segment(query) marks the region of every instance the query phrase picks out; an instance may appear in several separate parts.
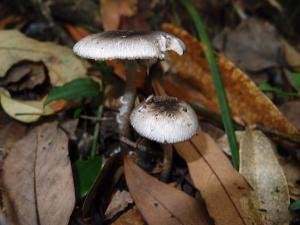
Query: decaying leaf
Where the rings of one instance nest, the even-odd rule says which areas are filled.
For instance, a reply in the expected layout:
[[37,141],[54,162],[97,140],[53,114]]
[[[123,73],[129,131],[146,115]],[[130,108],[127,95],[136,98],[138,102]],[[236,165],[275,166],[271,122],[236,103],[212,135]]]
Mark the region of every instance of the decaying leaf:
[[33,39],[27,37],[18,31],[16,30],[6,30],[0,32],[0,58],[1,62],[0,69],[0,77],[4,77],[9,69],[15,64],[23,60],[38,62],[42,61],[48,69],[49,73],[50,80],[52,85],[56,86],[61,85],[67,82],[86,75],[86,69],[81,61],[73,54],[72,50],[49,42],[40,42]]
[[157,180],[146,173],[141,169],[138,166],[131,157],[126,157],[124,163],[124,167],[126,180],[130,193],[134,200],[137,207],[149,225],[174,225],[181,224],[179,225],[202,224],[209,224],[207,215],[198,202],[193,198],[181,191]]
[[21,91],[25,89],[32,89],[37,86],[42,84],[46,79],[46,72],[43,64],[41,63],[26,62],[19,65],[14,66],[9,70],[7,74],[3,80],[0,80],[0,84],[1,86],[5,86],[9,91]]
[[300,101],[295,100],[293,101],[288,101],[279,106],[280,111],[286,116],[293,125],[299,129],[300,129],[300,119],[299,115],[300,109]]
[[114,194],[112,199],[105,213],[106,218],[110,219],[114,217],[115,215],[123,210],[125,210],[128,205],[133,203],[133,201],[129,193],[130,192],[128,192],[124,190],[123,191],[117,190],[118,191]]
[[254,219],[259,214],[263,221],[263,224],[270,225],[278,225],[289,224],[291,217],[288,208],[290,201],[287,182],[283,171],[276,157],[274,147],[268,138],[260,131],[254,131],[247,129],[242,137],[240,145],[240,172],[249,183],[254,190],[251,194],[251,196],[248,201],[249,210],[253,215]]
[[15,23],[20,21],[22,19],[19,17],[14,15],[10,15],[0,20],[0,30],[5,29],[6,26],[12,23]]
[[101,0],[100,3],[101,3],[100,8],[101,15],[102,17],[103,27],[105,31],[110,30],[114,30],[118,29],[120,21],[120,17],[123,16],[132,16],[136,13],[138,0]]
[[[220,34],[214,39],[214,46],[219,50],[224,53],[224,55],[234,62],[237,66],[245,71],[255,72],[274,67],[278,67],[281,65],[283,57],[283,46],[279,38],[276,28],[266,21],[262,21],[255,18],[248,18],[250,19],[243,20],[240,25],[233,30],[227,28]],[[263,40],[269,40],[267,41],[261,41]]]
[[17,141],[25,135],[26,131],[26,126],[25,126],[22,124],[15,121],[11,121],[9,122],[3,126],[1,123],[0,130],[0,167],[1,169],[2,161],[4,158],[9,152],[11,148],[15,143]]
[[[14,30],[8,31],[0,31],[0,57],[1,61],[0,70],[0,77],[5,77],[2,81],[2,85],[9,84],[11,89],[19,91],[25,89],[30,89],[42,83],[45,79],[45,70],[43,64],[47,67],[47,69],[51,84],[54,86],[59,86],[65,83],[84,76],[86,75],[86,69],[83,64],[82,61],[75,57],[71,49],[57,45],[53,43],[41,42],[35,40],[27,37],[18,31]],[[59,102],[59,106],[53,104],[43,108],[43,101],[22,101],[11,98],[9,92],[1,88],[0,94],[1,100],[1,104],[5,112],[9,114],[12,117],[23,122],[32,122],[38,120],[43,115],[48,115],[57,111],[66,106],[66,102]],[[31,61],[22,65],[28,65],[20,68],[17,67],[11,69],[12,66],[23,61]],[[17,82],[27,76],[30,76],[27,80],[21,84],[20,83],[12,84],[10,82]],[[32,64],[31,68],[27,67]]]
[[290,44],[284,39],[280,40],[282,41],[284,48],[285,59],[288,65],[292,67],[295,71],[300,72],[300,63],[299,65],[300,59],[300,53]]
[[135,208],[129,210],[120,216],[112,225],[144,225],[145,223],[139,211]]
[[[293,135],[299,135],[298,131],[282,114],[276,107],[256,86],[254,82],[231,62],[223,56],[219,54],[216,55],[219,68],[228,99],[231,111],[235,119],[248,125],[257,124],[261,124],[267,127],[275,129]],[[207,61],[204,56],[204,48],[198,40],[183,30],[170,24],[164,24],[162,29],[177,36],[182,40],[183,40],[187,47],[185,54],[183,56],[179,56],[169,51],[169,60],[177,75],[186,80],[202,92],[205,97],[211,102],[211,105],[207,106],[210,110],[217,112],[219,111],[214,85]]]
[[89,31],[81,27],[76,27],[70,24],[65,24],[65,28],[67,29],[71,36],[75,41],[78,41],[83,38],[91,34]]
[[214,220],[216,225],[242,225],[263,224],[261,223],[254,223],[254,219],[250,217],[241,202],[245,200],[251,190],[247,183],[244,179],[238,172],[234,170],[230,162],[211,137],[199,130],[199,133],[188,142],[178,143],[174,145],[176,150],[180,156],[184,158],[187,163],[191,177],[195,186],[200,192],[201,196],[204,198],[209,214]]
[[300,199],[300,166],[298,161],[294,159],[279,158],[281,159],[279,161],[284,171],[285,175],[288,185],[290,198],[294,200]]
[[44,124],[35,128],[13,146],[7,158],[5,159],[3,167],[3,176],[1,179],[3,183],[4,206],[5,212],[12,225],[52,225],[54,224],[67,225],[75,203],[75,198],[71,166],[68,155],[68,139],[65,133],[57,127],[57,122]]
[[52,110],[52,108],[48,106],[44,107],[44,105],[43,101],[35,100],[18,100],[11,98],[10,93],[5,90],[1,88],[0,89],[0,99],[1,105],[3,109],[8,115],[17,120],[20,121],[28,123],[36,121],[43,115],[49,115],[55,112]]

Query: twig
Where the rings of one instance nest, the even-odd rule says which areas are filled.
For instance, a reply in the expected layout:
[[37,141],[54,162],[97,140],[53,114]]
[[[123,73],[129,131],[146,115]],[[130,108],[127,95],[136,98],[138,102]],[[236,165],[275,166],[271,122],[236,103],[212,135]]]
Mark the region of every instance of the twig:
[[[97,145],[98,138],[100,130],[100,122],[97,122],[94,129],[93,139],[91,153],[91,157],[95,156],[96,155]],[[103,105],[100,105],[97,111],[96,116],[97,117],[101,117],[103,112]]]
[[116,118],[110,117],[104,117],[100,118],[92,116],[82,115],[81,114],[80,118],[93,121],[94,122],[109,121],[111,121],[115,119]]
[[142,152],[146,152],[148,154],[156,155],[159,154],[155,151],[153,151],[144,145],[143,145],[138,142],[131,141],[131,140],[123,136],[120,136],[119,140],[123,143],[137,150]]

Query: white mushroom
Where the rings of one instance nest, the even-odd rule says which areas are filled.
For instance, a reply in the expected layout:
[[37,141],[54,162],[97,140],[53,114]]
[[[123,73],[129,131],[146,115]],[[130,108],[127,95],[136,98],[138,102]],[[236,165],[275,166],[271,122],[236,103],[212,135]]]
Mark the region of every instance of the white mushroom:
[[164,59],[164,51],[172,50],[176,52],[180,55],[182,55],[185,49],[185,45],[181,40],[174,36],[165,32],[156,31],[152,32],[124,31],[108,31],[102,33],[90,35],[77,42],[73,48],[74,52],[81,57],[98,60],[121,59],[157,59],[155,58]]
[[178,98],[163,96],[152,96],[137,106],[132,112],[130,116],[130,120],[132,127],[136,130],[138,134],[151,140],[161,143],[175,143],[184,141],[190,139],[194,135],[195,135],[199,127],[197,116],[193,109],[186,103],[177,99]]
[[[102,33],[90,35],[84,38],[74,45],[73,50],[77,55],[82,57],[97,60],[117,59],[123,61],[125,66],[126,80],[125,94],[120,99],[120,107],[117,119],[121,136],[129,137],[129,120],[130,110],[132,109],[135,97],[136,88],[134,84],[134,70],[136,70],[136,59],[146,60],[146,64],[150,64],[156,61],[156,59],[164,59],[164,52],[167,51],[172,50],[176,52],[180,55],[182,55],[185,49],[185,45],[181,40],[174,36],[165,32],[156,31],[152,32],[124,31],[108,31]],[[128,60],[134,60],[129,62]]]

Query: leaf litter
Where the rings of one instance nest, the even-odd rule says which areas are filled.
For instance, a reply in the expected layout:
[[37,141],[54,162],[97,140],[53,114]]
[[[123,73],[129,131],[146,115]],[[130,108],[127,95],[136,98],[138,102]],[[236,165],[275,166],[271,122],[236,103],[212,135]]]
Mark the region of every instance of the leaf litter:
[[234,170],[231,164],[224,154],[213,140],[213,139],[203,132],[199,131],[198,135],[192,138],[192,140],[187,142],[175,144],[174,146],[179,155],[184,158],[187,163],[191,177],[195,186],[199,191],[206,203],[209,214],[214,219],[215,224],[232,225],[242,224],[246,225],[255,223],[254,221],[244,208],[242,204],[243,199],[246,199],[251,191],[251,188],[240,174]]
[[[44,196],[40,191],[46,189],[41,183],[42,177],[36,176],[39,180],[28,176],[30,187],[38,187],[33,190],[22,185],[22,189],[29,190],[31,198],[30,205],[37,209],[35,213],[26,208],[15,211],[16,207],[8,197],[4,198],[5,212],[10,212],[13,218],[17,221],[16,212],[25,217],[23,210],[31,211],[26,219],[43,219],[38,224],[46,224],[52,219],[48,214],[44,217],[45,211],[58,210],[61,214],[55,214],[60,217],[48,224],[99,224],[99,218],[104,219],[106,224],[145,224],[145,220],[150,224],[171,224],[175,221],[180,224],[191,224],[189,220],[195,219],[192,224],[276,224],[276,220],[269,220],[276,210],[282,211],[280,215],[273,216],[277,220],[281,220],[283,225],[289,218],[287,208],[287,186],[288,184],[291,199],[296,200],[299,196],[299,168],[296,160],[296,165],[291,163],[290,157],[282,157],[281,162],[287,181],[278,192],[274,191],[270,194],[270,190],[279,183],[272,185],[272,179],[268,184],[271,188],[262,191],[250,182],[245,181],[242,175],[234,171],[230,162],[211,137],[204,132],[199,131],[198,135],[190,141],[174,145],[177,152],[186,162],[190,173],[182,176],[189,181],[189,187],[185,191],[190,193],[188,190],[194,187],[198,189],[203,201],[194,201],[197,196],[191,197],[175,188],[174,182],[170,185],[165,184],[143,172],[132,159],[125,158],[125,176],[130,193],[133,197],[135,206],[127,201],[128,193],[118,199],[122,202],[121,207],[115,197],[111,199],[116,190],[123,190],[125,185],[122,175],[121,158],[113,162],[119,169],[110,171],[103,176],[103,171],[97,176],[93,176],[84,192],[87,197],[78,201],[72,217],[76,219],[69,222],[69,217],[75,204],[75,200],[64,192],[58,194],[62,199],[69,198],[65,203],[57,203],[57,199],[47,199],[48,193]],[[69,105],[68,110],[57,114],[57,120],[63,120],[71,114],[80,119],[79,126],[67,132],[71,139],[70,153],[76,155],[72,162],[81,161],[87,162],[92,137],[90,130],[102,121],[109,119],[104,117],[98,118],[88,115],[94,102],[82,101],[80,106],[76,105],[70,105],[70,101],[60,100],[49,105],[47,110],[41,108],[47,96],[39,96],[43,99],[36,101],[32,104],[26,100],[16,99],[13,92],[18,91],[25,93],[29,88],[32,92],[48,75],[53,86],[62,85],[72,80],[85,76],[87,72],[84,67],[82,75],[71,78],[68,74],[64,77],[66,66],[74,66],[67,63],[76,61],[69,50],[53,57],[52,52],[45,54],[45,58],[40,53],[36,59],[29,59],[29,64],[22,68],[23,61],[35,54],[36,48],[27,56],[22,57],[21,51],[17,51],[17,58],[7,69],[5,73],[1,74],[5,89],[1,89],[1,101],[8,102],[2,106],[12,118],[25,122],[33,122],[39,119],[41,115],[46,115],[55,113]],[[270,24],[251,18],[244,21],[237,28],[226,28],[221,35],[223,46],[228,48],[221,48],[224,53],[233,56],[233,61],[244,70],[259,72],[264,75],[274,69],[278,72],[280,66],[287,67],[281,61],[283,47],[287,62],[293,69],[298,70],[299,53],[285,39],[278,40],[275,32]],[[277,129],[289,135],[298,135],[296,116],[296,108],[290,107],[294,113],[293,117],[286,114],[287,119],[294,118],[289,123],[273,104],[257,89],[252,81],[234,65],[220,54],[217,55],[219,66],[225,78],[225,85],[235,120],[243,125],[261,124],[272,129]],[[203,59],[203,49],[200,43],[190,37],[182,36],[183,30],[172,27],[169,29],[188,43],[188,51],[179,63],[171,54],[167,59],[168,75],[163,80],[161,89],[169,94],[191,102],[201,103],[210,111],[219,112],[214,93],[213,85],[211,81],[207,63]],[[157,10],[164,5],[159,1],[150,1],[146,4],[141,1],[129,0],[120,0],[112,1],[98,0],[100,10],[94,8],[93,11],[101,11],[102,17],[102,25],[105,30],[129,28],[128,29],[140,28],[148,30],[150,26],[160,27],[154,20],[154,12],[148,13],[147,11],[155,11],[155,20],[160,20],[161,15]],[[31,171],[35,171],[42,166],[39,160],[52,161],[52,157],[46,158],[40,157],[43,151],[37,146],[37,142],[47,142],[37,136],[44,130],[48,130],[45,134],[52,140],[57,140],[63,131],[56,125],[47,125],[42,122],[33,124],[33,128],[25,138],[22,137],[26,131],[16,125],[16,129],[20,129],[20,133],[14,134],[8,140],[8,145],[4,144],[5,152],[4,157],[12,150],[5,160],[4,175],[7,167],[7,160],[12,163],[12,157],[20,161],[22,166],[24,158],[31,164],[26,166],[24,172],[19,168],[15,169],[21,171],[13,180],[22,180],[19,175]],[[118,150],[118,146],[113,146],[116,142],[105,129],[100,131],[97,153],[105,158],[112,159],[111,153]],[[78,40],[99,28],[86,26],[78,27],[67,19],[66,23],[62,20],[66,28],[74,40]],[[225,3],[213,2],[211,10],[222,10],[225,5],[233,5],[233,10],[252,10],[267,5],[263,3],[256,3],[254,8],[245,4],[235,4],[229,1]],[[145,71],[141,69],[137,86],[144,94],[149,92]],[[115,68],[114,73],[124,80],[125,76],[123,67],[115,61],[107,62]],[[273,204],[274,209],[268,204],[260,202],[260,199],[267,198],[271,195],[281,199],[281,204]],[[256,141],[246,142],[251,152],[246,154],[254,154],[253,158],[259,158],[257,149],[263,146],[258,146]],[[13,16],[0,19],[3,28],[8,24],[17,22],[21,19]],[[107,83],[106,76],[98,72],[92,72],[94,77],[99,75],[104,81],[106,89],[112,86],[117,89],[121,89],[114,83]],[[248,167],[244,171],[252,170],[256,179],[259,165],[255,165],[252,161],[242,165]],[[182,11],[178,6],[171,6],[172,11],[167,13],[168,20],[174,20],[174,15]],[[272,159],[281,181],[285,179],[280,167],[270,152],[271,157],[268,162]],[[208,120],[205,122],[215,128],[216,121],[201,114],[200,120]],[[275,1],[267,1],[282,13],[284,9]],[[202,12],[207,4],[191,1]],[[14,132],[14,127],[4,129],[0,137],[6,137],[5,132]],[[36,41],[30,39],[35,47],[50,44]],[[110,202],[118,205],[109,209],[107,216],[103,215]],[[233,52],[236,42],[240,43],[242,47],[241,51]],[[259,140],[263,139],[264,146],[269,146],[267,138],[259,134]],[[10,190],[4,191],[4,195],[15,191],[21,185],[16,185]],[[197,210],[188,210],[198,204],[195,208],[200,208],[201,213],[195,216]],[[60,163],[50,166],[58,173]],[[183,17],[176,20],[187,25],[187,19]],[[71,76],[81,70],[70,68]],[[32,144],[30,148],[34,149],[30,154],[28,149],[29,143],[25,143],[25,139]],[[159,74],[158,66],[154,66],[153,73]],[[69,180],[73,177],[62,171],[62,176],[67,176]],[[78,143],[87,142],[85,150]],[[81,211],[83,209],[84,221],[80,221]],[[271,41],[265,43],[261,42],[262,37]],[[32,64],[40,64],[39,68],[33,69]],[[17,153],[16,146],[22,146],[22,150]],[[82,65],[86,62],[77,59],[77,63]],[[55,73],[60,66],[64,67],[59,73]],[[67,163],[66,168],[71,163],[64,154]],[[103,159],[105,172],[106,163],[110,160]],[[68,54],[72,59],[61,59]],[[23,205],[20,200],[16,200],[16,205]],[[176,158],[171,160],[177,163],[178,155],[174,154]],[[31,163],[34,154],[36,166]],[[84,172],[81,177],[91,178]],[[65,181],[61,179],[57,182],[63,185]],[[198,219],[199,215],[203,215],[204,221]],[[67,190],[74,194],[74,187]],[[83,135],[78,138],[78,133],[83,133],[88,135]],[[105,108],[116,108],[109,104]],[[111,97],[116,101],[118,94]],[[177,1],[170,1],[170,4],[177,4]],[[47,135],[55,130],[55,135]],[[177,164],[173,164],[174,169],[178,169]],[[270,171],[265,171],[263,175],[268,175]],[[9,51],[2,51],[10,54],[15,51]],[[23,35],[27,44],[29,39]],[[271,151],[269,147],[262,152]],[[74,141],[78,146],[74,150]],[[48,185],[52,191],[54,185]],[[207,216],[206,207],[211,218]],[[55,46],[60,47],[56,44],[52,44],[51,48]],[[47,175],[52,173],[49,168]],[[62,210],[66,213],[61,217]],[[149,146],[144,141],[142,145]],[[54,16],[60,14],[55,11]],[[9,166],[15,168],[17,164]],[[186,164],[183,171],[187,171]],[[95,179],[94,186],[90,186]],[[229,41],[225,43],[224,37]],[[44,181],[49,183],[52,179]],[[67,144],[62,145],[67,149]],[[213,26],[211,31],[217,28]],[[90,63],[94,66],[98,63]],[[35,70],[39,75],[35,76]],[[8,172],[14,170],[9,168]],[[147,6],[151,5],[151,10]],[[31,83],[30,78],[34,79]],[[288,76],[288,72],[284,75]],[[150,210],[154,210],[155,214]]]
[[240,145],[240,172],[250,184],[254,191],[252,192],[248,202],[249,212],[253,213],[253,217],[256,218],[258,213],[264,224],[272,225],[281,224],[289,224],[291,217],[288,208],[290,201],[288,186],[284,172],[277,159],[275,149],[270,140],[260,131],[257,131],[248,129],[242,134]]
[[134,200],[137,207],[147,222],[152,225],[161,224],[167,225],[186,224],[210,224],[209,219],[203,207],[196,200],[185,193],[157,180],[146,173],[135,163],[133,157],[127,156],[124,161],[124,169],[126,180],[130,193]]
[[[289,122],[277,108],[256,86],[254,82],[231,62],[221,54],[217,54],[217,61],[222,77],[230,108],[234,119],[239,122],[246,125],[261,124],[273,129],[277,129],[280,131],[293,135],[299,135],[299,131]],[[183,40],[187,47],[186,53],[181,57],[172,53],[168,53],[169,57],[169,61],[176,75],[189,82],[201,92],[211,103],[211,104],[206,107],[215,112],[219,112],[214,86],[208,67],[208,65],[203,55],[203,46],[199,41],[184,30],[171,24],[164,24],[162,29],[177,36]]]
[[75,196],[71,166],[68,154],[68,139],[65,133],[57,127],[57,122],[43,124],[33,129],[24,137],[15,143],[5,161],[3,166],[2,183],[5,213],[11,224],[20,225],[36,225],[68,224],[70,216],[73,210],[75,203]]

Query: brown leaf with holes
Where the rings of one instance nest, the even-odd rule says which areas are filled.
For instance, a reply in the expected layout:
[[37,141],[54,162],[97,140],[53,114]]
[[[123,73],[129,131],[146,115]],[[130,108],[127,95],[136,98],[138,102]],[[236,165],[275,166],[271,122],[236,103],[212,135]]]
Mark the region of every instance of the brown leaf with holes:
[[250,188],[245,180],[238,172],[234,170],[230,162],[211,137],[204,132],[198,131],[200,132],[189,141],[175,144],[175,149],[183,159],[184,158],[187,163],[192,180],[195,186],[200,192],[201,196],[204,198],[209,214],[214,220],[216,225],[246,225],[259,224],[254,222],[253,218],[250,217],[245,209],[244,204],[247,204],[247,200]]
[[103,23],[103,27],[105,31],[118,29],[120,22],[121,15],[122,16],[128,16],[128,17],[132,16],[136,13],[137,9],[138,0],[100,0],[100,10],[102,18]]
[[75,197],[72,172],[68,154],[68,139],[66,135],[62,130],[58,128],[56,121],[38,126],[17,142],[12,148],[7,158],[5,159],[3,167],[3,177],[1,178],[3,182],[4,206],[5,212],[12,225],[51,225],[56,224],[67,225],[75,203]]
[[133,157],[127,156],[124,161],[125,178],[131,195],[133,198],[137,207],[149,225],[191,225],[210,224],[209,220],[204,208],[193,198],[181,191],[157,180],[143,171],[134,161]]
[[[230,61],[220,54],[217,54],[216,57],[219,68],[228,99],[231,111],[235,120],[249,125],[256,124],[261,124],[267,127],[275,129],[293,135],[299,135],[299,131],[291,124],[268,98],[258,89],[253,81]],[[216,97],[214,85],[208,64],[204,55],[204,49],[201,43],[195,38],[182,29],[169,24],[163,24],[163,30],[173,34],[180,38],[185,43],[187,47],[185,54],[182,57],[169,51],[170,62],[171,66],[176,70],[177,75],[191,83],[195,87],[209,100],[211,104],[206,106],[212,111],[219,112],[218,102]]]
[[0,79],[0,85],[5,87],[7,90],[12,91],[21,91],[27,89],[32,89],[39,85],[43,84],[46,80],[46,70],[44,64],[39,62],[38,63],[30,62],[24,62],[13,66],[8,72],[6,76],[2,79]]

